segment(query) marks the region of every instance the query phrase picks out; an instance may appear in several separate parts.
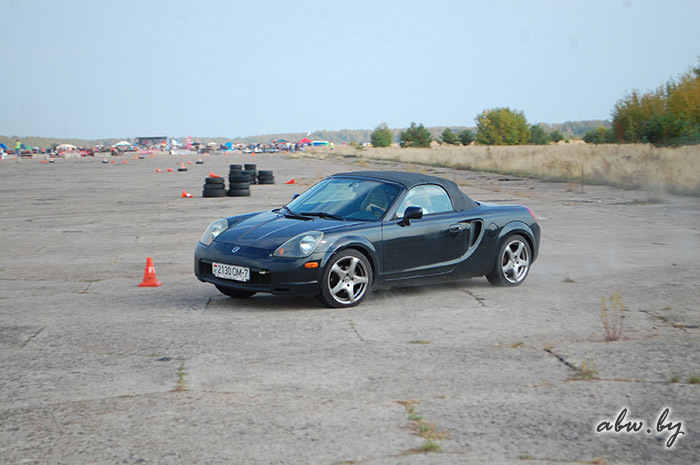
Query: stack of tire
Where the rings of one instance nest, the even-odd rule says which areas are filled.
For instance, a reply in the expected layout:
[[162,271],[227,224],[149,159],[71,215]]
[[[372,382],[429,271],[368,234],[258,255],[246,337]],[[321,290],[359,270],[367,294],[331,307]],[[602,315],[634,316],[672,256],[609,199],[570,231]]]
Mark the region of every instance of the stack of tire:
[[265,184],[274,184],[274,178],[273,171],[269,170],[259,170],[258,173],[257,178],[258,184],[264,185]]
[[227,196],[232,197],[241,197],[250,196],[250,175],[241,169],[242,168],[240,164],[230,164],[229,179],[229,189],[226,193]]
[[256,184],[256,178],[257,174],[256,165],[254,164],[245,164],[242,173],[248,175],[250,179],[250,184]]
[[207,177],[204,184],[203,189],[203,197],[222,197],[226,195],[224,179],[220,177]]

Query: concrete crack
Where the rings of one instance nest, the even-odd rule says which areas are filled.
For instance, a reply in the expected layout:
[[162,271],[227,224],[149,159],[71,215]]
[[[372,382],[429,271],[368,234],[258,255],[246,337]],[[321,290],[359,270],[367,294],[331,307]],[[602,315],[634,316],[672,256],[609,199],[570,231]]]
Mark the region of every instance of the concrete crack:
[[362,342],[367,343],[367,342],[360,334],[357,330],[355,326],[354,322],[350,321],[350,325],[353,331]]
[[78,293],[81,294],[88,294],[88,291],[92,284],[92,282],[88,282],[88,284],[84,291]]
[[477,301],[481,306],[481,307],[485,308],[486,307],[483,301],[485,299],[477,296],[467,289],[464,289],[464,291]]
[[43,331],[44,327],[42,327],[38,330],[32,335],[22,344],[20,348],[23,348],[37,336]]
[[571,363],[566,360],[564,356],[555,352],[550,349],[545,348],[544,351],[548,353],[550,355],[554,357],[569,368],[579,373],[580,369]]
[[650,311],[644,310],[639,311],[649,315],[653,318],[681,331],[687,332],[687,329],[697,329],[699,325],[686,325],[678,323],[664,316],[660,316],[655,314]]

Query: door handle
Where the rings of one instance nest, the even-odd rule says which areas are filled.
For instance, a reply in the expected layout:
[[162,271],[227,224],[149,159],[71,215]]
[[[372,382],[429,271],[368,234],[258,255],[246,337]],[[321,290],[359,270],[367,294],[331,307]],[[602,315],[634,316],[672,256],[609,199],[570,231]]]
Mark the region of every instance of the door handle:
[[463,231],[469,229],[468,225],[464,223],[457,223],[449,226],[449,232],[452,233],[458,233]]

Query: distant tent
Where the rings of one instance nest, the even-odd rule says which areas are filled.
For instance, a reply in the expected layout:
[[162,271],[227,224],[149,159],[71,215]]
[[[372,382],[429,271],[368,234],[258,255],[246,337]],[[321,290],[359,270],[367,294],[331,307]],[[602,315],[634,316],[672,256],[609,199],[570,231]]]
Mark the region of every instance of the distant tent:
[[307,138],[304,138],[300,140],[297,142],[300,144],[311,144],[312,142],[311,140]]
[[111,146],[114,147],[122,147],[131,146],[132,144],[126,141],[121,141]]
[[10,149],[9,148],[6,144],[2,143],[0,143],[0,148],[1,148],[5,151],[9,152]]
[[275,141],[278,143],[288,143],[289,141],[282,139]]
[[71,144],[61,144],[56,147],[56,150],[63,151],[71,151],[76,150],[76,146],[75,146]]

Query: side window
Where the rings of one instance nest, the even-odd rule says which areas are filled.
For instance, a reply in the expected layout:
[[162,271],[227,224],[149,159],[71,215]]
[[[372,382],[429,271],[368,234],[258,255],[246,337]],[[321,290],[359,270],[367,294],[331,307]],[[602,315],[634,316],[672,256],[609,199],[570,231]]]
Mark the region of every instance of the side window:
[[422,208],[424,215],[452,211],[453,207],[450,198],[443,188],[435,185],[421,185],[411,189],[402,203],[397,212],[398,218],[402,218],[405,210],[408,206],[418,206]]

